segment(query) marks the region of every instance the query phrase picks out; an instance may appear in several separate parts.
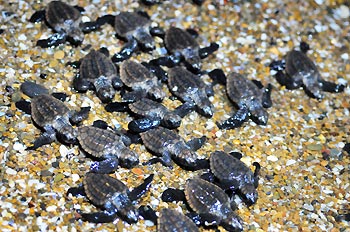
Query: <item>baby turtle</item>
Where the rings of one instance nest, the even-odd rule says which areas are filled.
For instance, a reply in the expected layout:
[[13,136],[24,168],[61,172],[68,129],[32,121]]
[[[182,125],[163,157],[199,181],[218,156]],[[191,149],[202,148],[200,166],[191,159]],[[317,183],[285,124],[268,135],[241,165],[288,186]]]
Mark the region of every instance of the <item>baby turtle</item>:
[[75,62],[74,65],[79,67],[79,75],[74,79],[73,83],[74,89],[80,92],[85,92],[90,89],[94,89],[98,97],[103,103],[110,102],[114,98],[115,94],[115,89],[119,89],[122,85],[121,81],[119,77],[118,70],[114,63],[108,58],[108,51],[104,50],[97,51],[92,49],[79,63]]
[[214,184],[199,178],[193,178],[186,181],[185,187],[184,191],[169,188],[162,193],[162,200],[167,202],[176,201],[185,201],[194,212],[195,213],[190,214],[193,221],[199,225],[220,225],[229,231],[243,231],[243,223],[241,218],[234,212],[235,206],[230,200],[226,192]]
[[160,35],[164,33],[162,29],[156,27],[151,29],[151,22],[149,18],[146,13],[138,12],[120,12],[117,16],[109,15],[102,16],[97,20],[100,22],[108,23],[113,26],[116,32],[116,36],[121,39],[128,41],[124,46],[119,53],[115,54],[112,58],[113,62],[120,62],[129,58],[137,49],[139,46],[143,50],[147,51],[152,50],[155,48],[153,37],[151,36]]
[[196,106],[196,111],[200,114],[204,116],[209,118],[213,116],[213,106],[209,99],[208,95],[209,96],[213,95],[213,91],[211,87],[207,85],[196,75],[192,73],[183,67],[178,66],[171,68],[168,72],[168,87],[175,96],[179,97],[181,101],[185,102],[190,103]]
[[219,186],[226,190],[238,191],[238,192],[249,205],[255,204],[258,198],[258,194],[256,189],[258,186],[258,174],[260,170],[260,165],[256,162],[252,163],[256,167],[254,173],[241,160],[233,156],[222,151],[216,151],[211,154],[209,159],[210,163],[210,169],[212,173],[219,182]]
[[305,43],[301,43],[300,46],[302,51],[293,50],[287,53],[284,61],[275,61],[270,64],[270,69],[277,71],[275,76],[278,82],[282,85],[291,90],[303,87],[305,91],[310,97],[318,99],[322,99],[324,95],[322,91],[338,93],[344,91],[345,86],[341,84],[337,84],[324,80],[318,70],[315,64],[306,54],[307,48],[303,48]]
[[138,158],[138,154],[128,148],[131,142],[129,138],[122,134],[118,134],[111,131],[91,126],[83,126],[78,128],[78,140],[80,145],[82,149],[92,156],[103,160],[99,162],[94,163],[91,167],[91,171],[101,173],[108,173],[112,172],[116,170],[119,162],[119,160],[122,167],[130,168],[138,164],[139,160]]
[[[21,86],[21,91],[28,96],[32,97],[31,102],[22,101],[16,103],[17,108],[22,109],[23,107],[25,112],[31,114],[32,119],[37,126],[44,130],[44,133],[38,138],[34,142],[33,146],[28,147],[27,149],[34,150],[46,144],[49,144],[57,139],[62,142],[70,144],[76,142],[76,131],[72,126],[72,124],[77,124],[88,117],[90,107],[82,107],[79,112],[72,111],[60,100],[49,94],[49,90],[43,86],[29,81],[23,83]],[[66,97],[59,94],[55,97]]]
[[189,32],[176,27],[170,27],[166,32],[164,38],[164,42],[166,48],[170,54],[170,56],[157,58],[150,62],[154,64],[167,66],[172,67],[184,60],[186,65],[193,71],[198,72],[201,68],[201,59],[205,58],[217,50],[218,50],[219,46],[217,43],[211,43],[209,47],[200,48],[199,45],[193,36]]
[[231,129],[239,127],[250,117],[253,121],[260,125],[266,125],[268,120],[268,112],[263,108],[267,108],[272,106],[271,97],[270,99],[272,86],[270,83],[265,89],[258,81],[254,82],[244,77],[240,74],[232,72],[227,76],[226,91],[229,98],[234,103],[238,106],[238,111],[231,117],[222,123],[218,123],[218,127],[221,129]]
[[137,115],[138,119],[132,121],[127,125],[130,131],[138,133],[143,132],[161,125],[167,128],[172,129],[179,127],[181,123],[182,118],[193,110],[193,106],[189,104],[183,104],[178,107],[173,111],[171,111],[161,103],[151,100],[147,98],[143,98],[129,105],[131,112]]
[[135,61],[130,60],[126,60],[121,63],[120,69],[120,77],[123,83],[128,87],[132,89],[132,92],[125,93],[122,97],[124,101],[133,102],[140,99],[148,96],[152,99],[158,101],[162,101],[165,96],[165,92],[162,89],[162,87],[156,76],[153,75],[146,67],[139,63]]
[[171,158],[179,165],[185,169],[192,170],[202,169],[207,168],[209,164],[207,159],[199,159],[195,151],[199,149],[206,141],[206,137],[204,136],[200,138],[195,138],[190,141],[186,143],[183,138],[173,131],[162,127],[158,127],[147,131],[140,134],[142,141],[146,148],[153,152],[162,158],[154,158],[144,164],[152,164],[157,162],[161,162],[164,166],[171,166]]
[[56,33],[52,35],[47,39],[37,41],[37,45],[44,48],[48,47],[57,46],[63,43],[67,40],[73,45],[79,45],[83,42],[84,38],[84,33],[87,33],[97,29],[102,25],[98,21],[94,22],[87,22],[83,23],[81,19],[81,11],[85,11],[81,7],[68,5],[69,4],[59,1],[51,1],[47,6],[45,10],[41,10],[34,13],[29,20],[29,21],[34,23],[39,22],[44,20]]
[[88,172],[85,176],[83,182],[83,186],[76,187],[68,189],[67,195],[72,194],[73,196],[84,195],[95,205],[105,210],[92,213],[82,213],[79,209],[78,212],[84,221],[87,221],[95,223],[104,223],[113,222],[116,218],[118,216],[129,223],[137,223],[139,216],[138,210],[133,203],[144,194],[150,187],[154,175],[152,174],[145,179],[144,183],[130,191],[125,184],[117,179],[112,177],[107,174],[104,174]]

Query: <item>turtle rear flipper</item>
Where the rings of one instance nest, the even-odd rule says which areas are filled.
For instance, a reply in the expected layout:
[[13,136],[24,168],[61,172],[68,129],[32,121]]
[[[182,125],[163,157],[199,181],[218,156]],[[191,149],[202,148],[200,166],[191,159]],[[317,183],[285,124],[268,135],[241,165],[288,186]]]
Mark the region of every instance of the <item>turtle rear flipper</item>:
[[146,178],[142,184],[136,187],[128,194],[131,201],[134,201],[138,199],[147,192],[150,187],[154,177],[154,174],[151,174]]

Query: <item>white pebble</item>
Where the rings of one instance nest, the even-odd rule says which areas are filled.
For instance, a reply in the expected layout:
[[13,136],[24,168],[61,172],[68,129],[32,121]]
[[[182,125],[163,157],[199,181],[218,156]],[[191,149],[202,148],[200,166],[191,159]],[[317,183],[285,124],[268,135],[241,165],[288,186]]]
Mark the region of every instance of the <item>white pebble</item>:
[[59,149],[60,154],[64,157],[67,157],[68,153],[68,150],[66,146],[62,145],[61,145]]
[[286,166],[289,166],[294,164],[297,162],[294,160],[289,160],[286,162]]
[[6,170],[6,174],[11,175],[16,175],[17,173],[17,171],[11,168],[7,168]]
[[25,146],[22,144],[17,142],[13,145],[13,149],[17,151],[20,151],[25,149]]
[[27,38],[25,34],[20,34],[18,37],[19,40],[23,41],[27,40]]
[[341,56],[342,59],[347,60],[349,59],[349,54],[347,53],[343,53]]
[[58,206],[52,205],[50,206],[49,206],[45,209],[49,212],[53,212],[56,211],[57,207]]
[[73,182],[77,182],[80,178],[81,177],[77,174],[72,174],[72,178]]
[[273,155],[269,155],[268,157],[267,155],[267,160],[270,161],[274,162],[278,161],[278,157],[277,157]]
[[220,130],[218,130],[215,134],[217,138],[220,138],[222,135],[222,131]]
[[315,1],[318,5],[322,5],[324,1],[322,0],[315,0]]
[[148,227],[154,226],[154,223],[153,222],[149,220],[145,220],[145,226]]
[[339,16],[342,18],[348,18],[350,16],[350,12],[349,7],[345,5],[341,5],[339,8]]

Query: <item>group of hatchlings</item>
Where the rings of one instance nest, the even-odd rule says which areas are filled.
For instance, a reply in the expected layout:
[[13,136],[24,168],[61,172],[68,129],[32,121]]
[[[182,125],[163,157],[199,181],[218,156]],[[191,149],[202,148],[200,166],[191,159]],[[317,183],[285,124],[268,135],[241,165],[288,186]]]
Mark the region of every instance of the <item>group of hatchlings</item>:
[[[248,206],[254,204],[257,200],[258,174],[261,166],[254,161],[255,169],[254,173],[240,160],[241,154],[236,152],[228,154],[222,151],[214,151],[208,159],[199,159],[195,151],[205,143],[205,137],[195,138],[187,142],[173,130],[181,125],[181,119],[194,110],[203,116],[209,118],[213,116],[213,106],[209,99],[213,94],[213,84],[225,84],[227,95],[238,109],[234,115],[223,122],[217,124],[220,129],[231,129],[239,127],[250,118],[259,125],[266,125],[268,121],[268,112],[264,109],[272,106],[270,97],[272,86],[263,87],[259,81],[252,81],[237,73],[224,74],[222,70],[216,69],[206,73],[201,70],[201,60],[217,50],[219,46],[215,43],[201,49],[195,39],[196,35],[194,31],[172,27],[165,31],[161,28],[150,28],[151,22],[144,12],[122,12],[115,16],[107,15],[100,17],[94,22],[81,22],[81,8],[58,1],[51,1],[45,9],[37,12],[30,18],[31,22],[45,21],[56,33],[46,39],[37,41],[39,47],[53,47],[67,41],[76,46],[83,42],[84,34],[97,29],[107,23],[113,26],[118,37],[126,41],[124,47],[110,59],[108,49],[92,50],[81,60],[68,64],[79,69],[79,74],[73,80],[73,88],[79,92],[93,90],[109,112],[118,111],[128,111],[136,118],[128,124],[128,130],[118,131],[107,129],[108,125],[97,123],[91,126],[78,126],[89,115],[90,107],[84,107],[78,112],[73,112],[64,104],[65,94],[51,92],[43,86],[27,81],[21,85],[22,92],[32,98],[30,102],[22,100],[16,103],[18,108],[31,115],[34,123],[44,131],[28,149],[36,149],[55,140],[68,144],[79,144],[82,150],[99,160],[93,163],[84,178],[81,186],[69,189],[68,193],[75,195],[84,195],[103,211],[92,213],[78,212],[83,220],[97,223],[114,221],[117,216],[130,223],[136,223],[140,216],[157,224],[159,231],[199,231],[198,226],[211,226],[220,225],[229,231],[243,231],[243,222],[235,212],[235,205],[231,198],[237,193]],[[186,215],[171,209],[163,209],[158,216],[149,206],[143,206],[137,209],[134,202],[149,189],[153,178],[153,174],[147,177],[141,185],[130,191],[124,183],[108,175],[117,170],[119,165],[125,168],[130,168],[139,164],[139,155],[128,147],[133,142],[142,142],[146,148],[157,156],[142,165],[149,165],[158,162],[171,167],[172,161],[187,170],[208,169],[207,174],[187,180],[183,190],[175,189],[167,189],[162,195],[162,201],[186,201],[190,213]],[[307,44],[301,43],[300,50],[293,50],[288,53],[283,61],[275,61],[269,67],[275,71],[278,82],[290,89],[303,87],[308,95],[319,99],[323,99],[323,91],[342,92],[345,86],[325,81],[319,73],[315,64],[306,55],[308,48]],[[129,59],[136,50],[149,51],[155,48],[153,36],[158,36],[162,38],[169,55],[142,63]],[[161,103],[166,94],[162,91],[162,83],[166,83],[172,94],[184,103],[172,112]],[[211,85],[207,84],[200,78],[200,74],[208,74],[212,80]],[[120,91],[122,102],[113,102],[116,91]],[[161,1],[147,0],[142,2],[150,5]],[[162,67],[167,66],[167,73]],[[203,1],[193,1],[198,4]]]

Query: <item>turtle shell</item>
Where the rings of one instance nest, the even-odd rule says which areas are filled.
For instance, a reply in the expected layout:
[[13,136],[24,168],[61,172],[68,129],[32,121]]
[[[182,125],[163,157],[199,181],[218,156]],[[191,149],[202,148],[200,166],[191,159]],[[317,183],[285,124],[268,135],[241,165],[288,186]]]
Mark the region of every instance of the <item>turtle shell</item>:
[[294,50],[291,51],[286,54],[286,73],[291,77],[302,74],[304,75],[308,74],[312,74],[314,73],[313,77],[319,77],[316,74],[318,73],[318,69],[314,63],[311,59],[307,57],[307,55],[302,52]]
[[186,101],[191,101],[192,99],[192,95],[194,94],[198,95],[199,90],[200,91],[204,91],[205,85],[203,81],[196,75],[192,73],[186,69],[180,66],[177,66],[168,70],[168,85],[173,94],[180,98],[181,100]]
[[209,158],[210,162],[210,168],[212,172],[219,180],[222,183],[233,189],[241,189],[244,185],[249,184],[254,185],[254,175],[250,168],[246,166],[243,162],[233,156],[221,151],[214,151]]
[[87,196],[91,202],[97,206],[104,206],[111,201],[112,196],[116,193],[125,195],[127,197],[129,191],[126,185],[117,179],[112,177],[107,174],[103,174],[88,172],[85,176],[83,182],[84,189]]
[[117,69],[115,65],[113,63],[107,56],[100,52],[93,49],[83,58],[80,67],[80,78],[88,79],[89,80],[93,81],[93,79],[96,79],[102,76],[107,77],[112,77],[116,75],[117,73]]
[[135,88],[142,88],[146,83],[145,84],[146,81],[151,82],[155,82],[152,84],[156,85],[158,84],[157,79],[146,67],[139,63],[131,60],[126,60],[122,62],[120,69],[120,75],[121,79],[125,85],[134,89]]
[[219,218],[225,218],[227,213],[233,211],[230,207],[230,203],[228,195],[219,187],[209,182],[199,178],[194,178],[186,181],[185,189],[185,193],[186,199],[191,208],[196,212],[200,214],[204,213],[208,214],[208,213],[213,215]]
[[48,125],[53,125],[58,118],[61,117],[66,117],[66,121],[69,122],[69,113],[70,111],[68,107],[61,101],[48,94],[42,94],[37,96],[36,96],[32,99],[31,104],[31,114],[33,119],[38,126],[43,127],[47,126]]
[[258,103],[259,101],[261,104],[262,100],[262,91],[250,80],[244,77],[240,74],[236,73],[232,72],[234,73],[230,73],[227,77],[227,84],[226,91],[227,89],[227,94],[231,100],[235,103],[239,105],[242,102],[248,102],[248,103],[256,99]]
[[150,150],[158,154],[162,154],[165,149],[171,144],[173,144],[179,141],[183,141],[181,137],[176,133],[168,129],[161,127],[157,127],[157,128],[149,130],[140,134],[142,140],[145,146]]
[[54,28],[57,32],[63,31],[68,32],[72,26],[79,29],[79,25],[81,21],[81,15],[79,11],[79,10],[68,4],[60,1],[51,1],[48,5],[45,13],[46,19],[50,26]]
[[138,162],[138,155],[134,152],[125,146],[122,140],[121,136],[108,130],[102,129],[96,127],[90,126],[84,126],[78,128],[78,140],[83,150],[84,150],[95,157],[99,158],[116,157],[126,161],[128,160],[131,162]]
[[150,24],[150,20],[147,18],[137,13],[133,12],[122,12],[116,16],[115,19],[115,29],[117,34],[122,37],[127,38],[129,34],[138,29],[142,27],[144,27]]
[[161,210],[160,215],[158,219],[158,232],[179,231],[194,232],[198,232],[199,230],[195,223],[182,213],[178,212],[177,210],[166,208],[165,208]]
[[147,98],[143,98],[129,105],[130,110],[134,113],[141,116],[145,117],[156,118],[163,118],[165,114],[169,113],[169,111],[165,106],[160,103]]
[[183,49],[187,49],[189,48],[195,50],[195,49],[199,50],[199,46],[196,40],[187,32],[179,28],[175,27],[170,27],[167,31],[164,39],[166,48],[168,49],[170,53],[174,53],[177,51],[181,52]]

